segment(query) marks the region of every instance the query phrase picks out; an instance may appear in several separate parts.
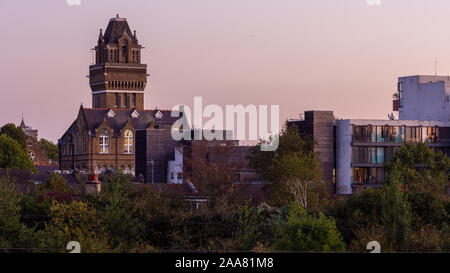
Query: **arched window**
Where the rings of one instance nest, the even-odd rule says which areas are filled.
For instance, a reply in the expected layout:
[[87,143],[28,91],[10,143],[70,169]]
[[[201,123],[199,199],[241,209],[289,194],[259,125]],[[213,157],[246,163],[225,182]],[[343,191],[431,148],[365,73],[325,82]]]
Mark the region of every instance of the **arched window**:
[[133,136],[134,136],[132,131],[130,130],[126,130],[124,133],[124,152],[127,154],[132,154],[133,152],[133,146],[134,140]]
[[100,153],[109,153],[109,132],[106,130],[102,130],[100,134]]

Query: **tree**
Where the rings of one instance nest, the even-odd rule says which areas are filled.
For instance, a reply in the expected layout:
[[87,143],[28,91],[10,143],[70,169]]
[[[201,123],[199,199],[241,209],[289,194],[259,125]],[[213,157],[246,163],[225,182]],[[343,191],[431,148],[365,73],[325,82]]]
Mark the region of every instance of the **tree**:
[[[289,126],[287,122],[280,133],[279,142],[279,146],[277,150],[272,152],[261,151],[260,147],[262,142],[251,149],[248,157],[250,161],[250,166],[259,171],[263,176],[265,180],[271,183],[267,188],[270,193],[273,205],[285,205],[294,200],[301,203],[304,206],[309,206],[310,201],[316,201],[321,200],[328,195],[324,185],[320,178],[321,170],[319,166],[319,162],[318,155],[314,154],[314,140],[309,136],[302,136],[298,131],[298,127],[294,125]],[[319,206],[318,201],[315,206]]]
[[0,129],[0,135],[4,135],[8,136],[18,142],[21,148],[25,150],[27,145],[26,144],[26,137],[22,129],[19,128],[14,125],[15,124],[10,123],[5,125]]
[[199,193],[208,197],[207,208],[213,213],[224,213],[231,210],[231,207],[237,203],[238,198],[234,191],[233,180],[233,172],[240,167],[239,163],[224,160],[226,154],[231,152],[232,146],[222,146],[218,144],[209,145],[207,140],[192,141],[190,150],[187,154],[187,158],[185,167],[186,173],[185,177],[187,181],[192,181]]
[[404,251],[406,243],[411,227],[411,209],[410,204],[408,201],[407,195],[401,188],[401,184],[399,183],[403,178],[394,170],[390,177],[389,184],[384,187],[382,201],[382,223],[386,234],[388,246],[391,249],[395,251]]
[[335,201],[330,207],[328,212],[336,221],[338,226],[346,227],[341,231],[346,243],[349,243],[354,240],[358,240],[358,235],[357,231],[360,230],[364,231],[368,227],[377,227],[382,225],[382,203],[383,193],[382,189],[367,188],[359,194],[353,195],[348,199]]
[[436,153],[424,143],[414,144],[406,143],[396,151],[389,162],[384,167],[388,175],[388,180],[390,180],[392,176],[395,176],[400,184],[406,185],[408,191],[417,192],[429,192],[441,195],[445,194],[450,178],[450,159],[441,152]]
[[297,251],[320,252],[341,252],[345,251],[345,245],[339,232],[336,228],[336,224],[333,218],[327,217],[320,212],[318,216],[310,215],[300,204],[294,203],[291,208],[288,215],[287,221],[280,225],[276,232],[276,240],[274,244],[275,251]]
[[21,207],[20,206],[20,196],[15,188],[15,184],[7,177],[0,177],[0,248],[21,248],[30,246],[32,232],[33,230],[26,227],[20,220],[21,215],[20,214]]
[[54,201],[50,210],[50,222],[45,229],[38,232],[37,235],[40,240],[40,247],[54,249],[58,249],[65,248],[66,244],[71,241],[79,241],[83,252],[98,252],[110,249],[107,243],[108,235],[104,230],[104,225],[102,219],[95,208],[94,208],[86,202],[80,201],[73,201],[69,203],[61,203]]
[[132,215],[131,207],[133,206],[129,196],[132,191],[131,186],[131,182],[128,176],[122,176],[109,177],[105,182],[104,194],[101,196],[104,202],[104,205],[101,211],[105,218],[104,226],[107,233],[110,234],[109,239],[109,244],[114,248],[130,248],[135,243],[141,240],[142,230],[144,229],[143,224],[140,220]]
[[47,140],[43,138],[41,138],[38,143],[43,152],[47,155],[47,157],[53,161],[54,162],[58,162],[59,154],[58,146],[52,142]]
[[319,167],[319,163],[313,152],[305,153],[296,153],[286,154],[282,155],[280,159],[274,162],[274,167],[280,171],[280,178],[275,183],[275,187],[278,187],[280,191],[285,193],[286,200],[292,200],[300,204],[305,208],[308,208],[309,201],[312,201],[316,199],[315,193],[320,191],[319,187],[321,186],[321,170]]
[[33,163],[29,156],[26,152],[19,144],[19,143],[5,134],[0,135],[0,169],[33,169]]
[[69,191],[69,189],[67,185],[67,181],[60,175],[56,173],[52,173],[49,179],[48,180],[48,186],[50,190],[61,193],[65,193]]

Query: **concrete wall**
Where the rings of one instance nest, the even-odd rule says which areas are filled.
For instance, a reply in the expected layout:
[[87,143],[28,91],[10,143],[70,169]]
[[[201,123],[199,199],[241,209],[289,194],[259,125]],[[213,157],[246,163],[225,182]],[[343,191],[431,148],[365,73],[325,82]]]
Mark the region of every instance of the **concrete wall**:
[[351,167],[352,156],[351,151],[352,153],[351,143],[352,139],[351,134],[350,120],[335,120],[336,130],[336,193],[344,195],[347,194],[352,194],[352,165]]
[[399,114],[399,120],[423,120],[446,121],[450,121],[450,76],[411,76],[409,77],[399,77],[398,82],[403,84],[403,98],[400,103]]

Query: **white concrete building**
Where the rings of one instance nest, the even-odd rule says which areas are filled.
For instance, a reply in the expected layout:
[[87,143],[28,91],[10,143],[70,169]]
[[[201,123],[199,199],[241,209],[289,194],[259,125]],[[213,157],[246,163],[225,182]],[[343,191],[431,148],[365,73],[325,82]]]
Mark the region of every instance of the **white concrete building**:
[[450,121],[450,76],[437,76],[415,75],[417,76],[400,77],[398,80],[398,89],[396,94],[394,94],[394,111],[399,111],[399,120],[421,120],[444,121]]
[[168,173],[167,182],[170,184],[182,184],[183,182],[183,147],[176,147],[175,150],[174,156],[174,160],[168,161]]

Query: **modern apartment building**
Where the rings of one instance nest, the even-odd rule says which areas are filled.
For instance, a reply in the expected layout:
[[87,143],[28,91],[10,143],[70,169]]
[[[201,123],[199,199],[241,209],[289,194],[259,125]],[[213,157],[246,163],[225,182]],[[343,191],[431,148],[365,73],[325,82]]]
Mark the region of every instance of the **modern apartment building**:
[[375,187],[382,185],[385,180],[385,174],[383,168],[383,163],[389,161],[395,150],[406,142],[418,143],[424,142],[437,151],[441,151],[450,157],[450,122],[435,121],[389,120],[365,120],[359,119],[333,120],[329,122],[324,122],[324,114],[328,121],[334,116],[332,111],[306,111],[304,120],[289,121],[298,126],[300,132],[312,135],[317,142],[315,151],[319,153],[325,180],[331,183],[332,192],[343,195],[353,194],[358,188]]

